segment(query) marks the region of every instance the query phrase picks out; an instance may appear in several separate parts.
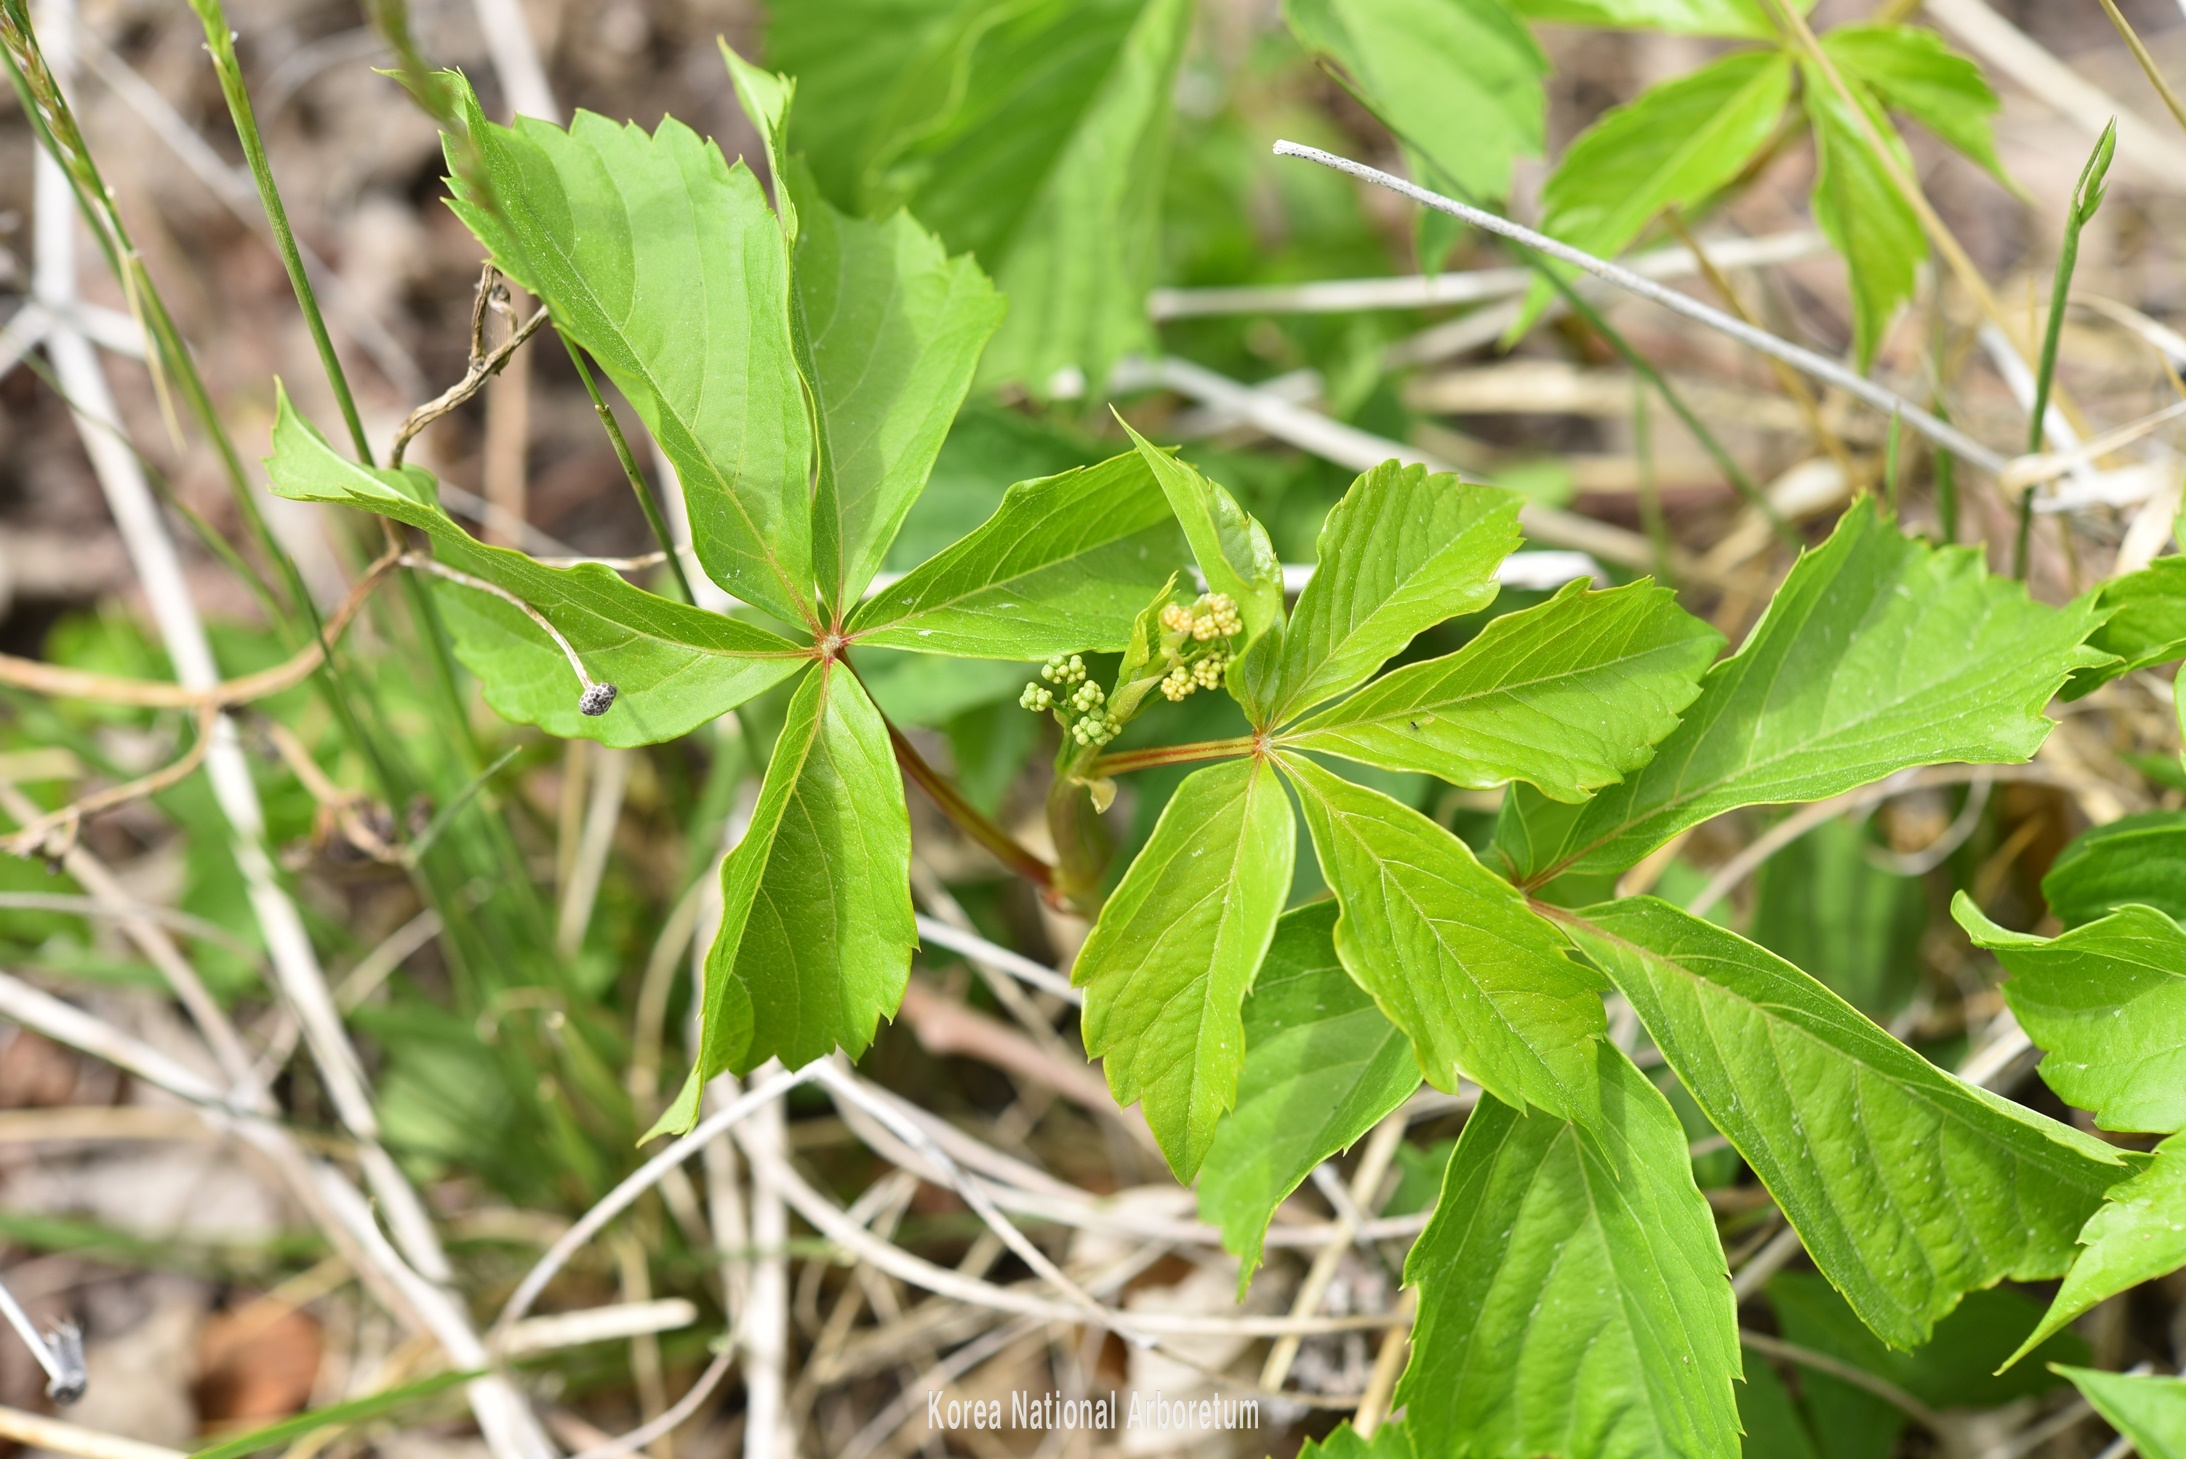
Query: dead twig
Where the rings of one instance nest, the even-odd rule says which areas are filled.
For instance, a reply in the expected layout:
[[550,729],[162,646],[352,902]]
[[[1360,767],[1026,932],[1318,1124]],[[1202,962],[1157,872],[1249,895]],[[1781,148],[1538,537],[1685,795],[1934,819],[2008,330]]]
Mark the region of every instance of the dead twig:
[[330,645],[339,640],[376,586],[401,559],[391,552],[374,562],[325,622],[320,638],[277,666],[198,689],[185,684],[105,675],[0,653],[0,683],[53,697],[153,709],[219,710],[277,695],[302,683],[325,662]]
[[485,267],[477,288],[471,322],[470,350],[465,375],[440,395],[414,409],[398,428],[389,452],[389,467],[400,469],[410,442],[425,429],[469,401],[508,364],[510,358],[548,321],[549,311],[542,305],[529,318],[514,327],[506,340],[488,352],[483,345],[484,323],[490,299],[500,287],[498,273],[489,262]]
[[182,755],[166,765],[137,778],[82,797],[54,811],[36,817],[0,843],[0,848],[14,856],[58,862],[75,846],[83,819],[159,794],[195,772],[204,759],[220,724],[218,710],[207,706],[197,712],[194,738]]

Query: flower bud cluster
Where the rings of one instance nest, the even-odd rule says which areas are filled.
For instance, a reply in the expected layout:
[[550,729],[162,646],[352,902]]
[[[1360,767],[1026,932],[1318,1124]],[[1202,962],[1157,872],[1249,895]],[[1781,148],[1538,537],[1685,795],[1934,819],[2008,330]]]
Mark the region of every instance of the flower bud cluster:
[[[1209,592],[1190,605],[1172,604],[1162,610],[1159,621],[1164,631],[1163,646],[1169,654],[1170,667],[1159,686],[1164,696],[1173,702],[1184,699],[1197,690],[1218,688],[1233,657],[1228,642],[1244,631],[1236,602],[1227,594]],[[1202,651],[1197,645],[1213,645]]]
[[1075,743],[1084,746],[1104,745],[1120,731],[1120,723],[1105,712],[1106,694],[1100,685],[1090,680],[1081,655],[1057,655],[1048,659],[1039,672],[1043,682],[1028,683],[1018,700],[1021,707],[1037,712],[1055,711]]
[[1230,661],[1229,656],[1218,649],[1188,663],[1181,660],[1175,663],[1161,682],[1160,688],[1165,697],[1173,702],[1182,700],[1200,688],[1213,689],[1220,685]]
[[1074,742],[1081,746],[1103,746],[1115,737],[1121,727],[1119,723],[1097,711],[1085,715],[1072,726],[1071,733]]
[[1243,631],[1243,624],[1234,600],[1228,595],[1220,593],[1203,594],[1192,606],[1171,605],[1163,609],[1160,618],[1161,626],[1169,633],[1183,635],[1202,643],[1234,637]]
[[[1234,657],[1232,642],[1244,629],[1235,600],[1223,593],[1206,593],[1191,605],[1169,604],[1157,615],[1161,630],[1154,667],[1166,661],[1167,668],[1159,682],[1160,691],[1170,702],[1180,701],[1200,689],[1218,689]],[[1040,668],[1040,682],[1027,683],[1018,701],[1021,707],[1034,712],[1053,712],[1074,744],[1093,747],[1104,746],[1120,732],[1124,721],[1116,715],[1100,685],[1090,680],[1081,655],[1055,655]]]

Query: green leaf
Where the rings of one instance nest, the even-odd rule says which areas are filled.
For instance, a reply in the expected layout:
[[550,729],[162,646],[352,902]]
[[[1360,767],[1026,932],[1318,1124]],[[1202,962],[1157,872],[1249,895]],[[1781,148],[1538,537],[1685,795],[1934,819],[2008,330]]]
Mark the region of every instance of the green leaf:
[[570,642],[595,680],[616,684],[619,695],[605,715],[587,717],[579,709],[581,688],[562,650],[524,613],[495,595],[435,576],[434,583],[461,662],[480,679],[488,703],[505,718],[542,727],[554,735],[626,747],[675,739],[789,677],[808,661],[807,651],[762,629],[645,592],[598,565],[551,569],[516,551],[479,544],[438,507],[432,477],[419,468],[367,469],[338,454],[277,388],[277,416],[267,468],[275,494],[292,499],[335,503],[370,511],[428,532],[441,563],[509,591],[541,614]]
[[970,257],[947,258],[939,242],[903,212],[878,221],[845,216],[808,187],[794,187],[803,224],[796,255],[796,285],[838,518],[840,602],[855,604],[882,562],[925,483],[968,389],[982,350],[1004,315],[1003,301]]
[[[1853,307],[1854,357],[1859,370],[1866,370],[1897,308],[1913,295],[1916,268],[1928,255],[1928,245],[1919,221],[1875,155],[1852,111],[1825,78],[1810,65],[1802,67],[1804,95],[1816,142],[1817,162],[1811,204],[1817,226],[1846,264]],[[1872,93],[1858,80],[1846,75],[1845,84],[1892,155],[1902,176],[1914,176],[1913,160]]]
[[978,529],[866,602],[852,619],[847,632],[860,643],[957,656],[1033,660],[1078,650],[1121,650],[1147,597],[1168,578],[1182,553],[1167,501],[1146,463],[1134,452],[1093,466],[1011,486],[993,515]]
[[2067,928],[2090,922],[2132,903],[2155,908],[2175,920],[2186,918],[2186,812],[2150,812],[2128,816],[2085,832],[2066,847],[2043,878],[2042,893],[2052,911]]
[[2083,1248],[2062,1283],[2045,1317],[2008,1361],[2017,1362],[2071,1320],[2112,1296],[2186,1266],[2186,1136],[2174,1136],[2157,1147],[2151,1165],[2112,1189],[2106,1203],[2089,1220],[2078,1238]]
[[2010,186],[1995,148],[1992,123],[2000,103],[1975,62],[1951,50],[1935,31],[1907,25],[1851,25],[1834,28],[1823,37],[1823,49],[1848,78],[1856,78],[1886,106],[1912,117],[1942,140]]
[[1712,1214],[1692,1179],[1683,1129],[1664,1097],[1613,1045],[1598,1040],[1587,1051],[1598,1072],[1579,1120],[1524,1113],[1484,1096],[1463,1129],[1435,1213],[1407,1260],[1405,1276],[1421,1297],[1411,1360],[1397,1391],[1409,1424],[1421,1435],[1451,1435],[1449,1451],[1496,1459],[1552,1454],[1604,1459],[1735,1456],[1740,1452],[1733,1382],[1741,1371],[1734,1308]]
[[1746,1366],[1737,1394],[1738,1415],[1743,1434],[1741,1452],[1748,1459],[1823,1459],[1789,1392],[1768,1362],[1760,1361]]
[[482,1376],[478,1371],[439,1374],[355,1399],[302,1413],[191,1451],[191,1459],[240,1459],[264,1449],[286,1444],[291,1440],[323,1428],[352,1425],[402,1407]]
[[1567,585],[1546,603],[1495,618],[1465,648],[1447,656],[1399,668],[1282,737],[1282,743],[1400,771],[1421,771],[1460,786],[1483,788],[1521,779],[1558,801],[1577,801],[1647,762],[1656,743],[1678,726],[1678,713],[1700,692],[1700,678],[1724,640],[1710,626],[1678,609],[1673,592],[1645,581],[1594,593],[1582,579]]
[[466,86],[462,96],[493,198],[480,197],[457,175],[452,205],[505,273],[549,304],[558,328],[595,358],[637,409],[681,480],[698,555],[708,574],[728,592],[794,623],[810,619],[812,592],[810,485],[814,443],[791,340],[789,245],[752,172],[680,123],[666,119],[654,135],[580,111],[567,131],[527,117],[508,128],[488,122]]
[[1423,631],[1450,617],[1485,608],[1498,593],[1497,567],[1519,545],[1518,513],[1523,499],[1514,493],[1471,484],[1391,460],[1359,476],[1326,518],[1318,537],[1315,567],[1287,627],[1274,684],[1262,695],[1273,723],[1357,686]]
[[661,1119],[660,1129],[688,1129],[704,1082],[725,1069],[742,1074],[775,1057],[793,1069],[840,1048],[856,1059],[869,1046],[882,1016],[892,1016],[903,996],[916,937],[908,887],[909,821],[886,726],[847,665],[833,660],[808,673],[791,700],[747,832],[722,865],[723,919],[707,959],[701,1057],[677,1106]]
[[790,195],[791,152],[788,143],[788,130],[796,84],[793,78],[774,74],[750,63],[728,46],[725,38],[716,39],[742,110],[761,138],[774,195],[773,201],[781,228],[794,248],[799,236],[799,210]]
[[2059,1365],[2057,1372],[2070,1379],[2101,1416],[2134,1444],[2143,1459],[2186,1459],[2186,1379],[2163,1376],[2129,1375]]
[[[1773,135],[1790,96],[1791,65],[1781,50],[1736,50],[1692,72],[1649,88],[1630,102],[1608,111],[1574,141],[1542,188],[1543,232],[1602,257],[1621,253],[1665,208],[1694,209],[1732,181]],[[1548,283],[1535,282],[1528,307],[1536,309],[1551,296]]]
[[[1999,1375],[1998,1368],[2041,1317],[2040,1306],[2018,1292],[1997,1288],[1969,1292],[1954,1311],[1937,1323],[1931,1340],[1912,1352],[1892,1350],[1864,1327],[1855,1313],[1822,1276],[1804,1272],[1784,1272],[1771,1279],[1766,1292],[1785,1339],[1878,1376],[1936,1410],[1994,1408],[2021,1398],[2041,1396],[2061,1385],[2037,1365]],[[1812,1368],[1801,1371],[1811,1402],[1815,1383],[1825,1381],[1884,1409],[1894,1435],[1905,1416],[1878,1397]],[[2088,1345],[2068,1334],[2044,1345],[2044,1360],[2086,1361]]]
[[2103,583],[2097,600],[2109,617],[2089,636],[2090,647],[2115,656],[2115,661],[2077,672],[2062,696],[2072,700],[2121,675],[2186,657],[2186,557],[2172,556],[2156,559],[2147,568]]
[[[1730,37],[1773,38],[1775,34],[1767,9],[1753,0],[1515,0],[1512,9],[1524,19],[1575,25],[1658,30],[1679,33]],[[1812,0],[1800,0],[1799,10],[1811,9]]]
[[1238,505],[1230,493],[1172,454],[1152,445],[1126,423],[1124,429],[1163,490],[1211,592],[1225,593],[1236,601],[1249,643],[1283,618],[1282,566],[1264,528]]
[[1081,382],[1100,382],[1123,355],[1154,343],[1143,305],[1158,266],[1161,182],[1168,145],[1171,99],[1193,16],[1189,0],[1149,0],[1067,146],[1055,158],[995,275],[1012,307],[981,376],[986,382],[1023,381],[1036,392],[1070,393]]
[[1044,392],[1075,370],[1096,386],[1117,357],[1152,343],[1143,305],[1157,259],[1159,213],[1172,93],[1191,14],[1184,0],[845,0],[770,7],[769,61],[798,77],[808,100],[792,131],[835,201],[865,215],[905,206],[939,231],[949,249],[974,251],[1010,300],[1010,314],[984,363],[983,381],[1021,380]]
[[1284,15],[1301,45],[1339,65],[1354,91],[1407,147],[1476,198],[1498,198],[1508,191],[1513,158],[1539,155],[1543,145],[1546,59],[1525,28],[1500,0],[1285,0]]
[[1191,1182],[1204,1160],[1218,1120],[1234,1104],[1246,1045],[1240,1006],[1268,949],[1291,884],[1296,838],[1290,803],[1271,764],[1256,758],[1207,767],[1187,777],[1169,800],[1147,843],[1105,904],[1072,969],[1072,982],[1086,991],[1082,1026],[1087,1054],[1102,1058],[1110,1088],[1121,1105],[1142,1099],[1149,1125],[1180,1180]]
[[1757,872],[1751,939],[1808,973],[1870,1017],[1882,1021],[1901,1011],[1917,991],[1921,977],[1920,941],[1928,922],[1929,904],[1921,880],[1880,869],[1869,860],[1873,843],[1865,827],[1840,818],[1822,823],[1769,858]]
[[1705,1112],[1758,1174],[1820,1268],[1872,1330],[1894,1346],[1916,1348],[1965,1292],[2005,1279],[2031,1280],[2057,1275],[2070,1263],[2073,1237],[2127,1167],[2112,1147],[1940,1071],[1799,970],[1743,939],[1652,898],[1634,898],[1559,916],[1573,938],[1629,998],[1657,1046]]
[[1511,1106],[1530,1104],[1562,1117],[1583,1114],[1593,1086],[1592,1043],[1606,1027],[1597,981],[1566,955],[1564,939],[1530,910],[1517,890],[1479,865],[1468,848],[1440,825],[1378,792],[1353,784],[1293,753],[1280,757],[1300,795],[1324,878],[1342,908],[1334,939],[1344,966],[1410,1040],[1427,1082],[1452,1093],[1466,1076]]
[[1401,1418],[1381,1424],[1370,1438],[1361,1438],[1348,1418],[1324,1439],[1306,1441],[1299,1452],[1298,1459],[1424,1459],[1412,1440],[1406,1420]]
[[2032,1042],[2047,1052],[2039,1068],[2044,1081],[2069,1103],[2092,1112],[2100,1128],[2172,1133],[2186,1127],[2186,933],[2169,916],[2146,906],[2127,905],[2101,919],[2048,939],[2008,931],[1991,922],[1963,890],[1953,898],[1952,912],[1976,945],[1992,950],[2012,977],[2003,985],[2007,1002]]
[[1737,806],[1817,801],[1909,767],[1941,762],[2006,763],[2029,759],[2050,728],[2042,710],[2069,672],[2093,657],[2081,643],[2096,617],[2085,598],[2059,610],[2032,603],[2019,583],[1990,576],[1977,549],[1930,547],[1902,536],[1869,498],[1847,510],[1828,542],[1802,555],[1738,654],[1713,666],[1683,719],[1646,765],[1577,810],[1542,805],[1538,796],[1516,794],[1514,814],[1530,824],[1499,830],[1498,844],[1530,883],[1565,869],[1621,871],[1681,830]]
[[1224,1247],[1239,1257],[1241,1294],[1261,1259],[1264,1233],[1276,1209],[1321,1162],[1348,1148],[1407,1098],[1420,1084],[1408,1042],[1345,971],[1334,948],[1335,903],[1321,900],[1284,915],[1243,1008],[1244,1060],[1233,1111],[1221,1119],[1199,1173],[1198,1201],[1202,1219],[1221,1227]]
[[771,65],[794,77],[802,100],[793,119],[788,148],[808,160],[828,197],[853,211],[870,211],[873,200],[867,196],[868,176],[879,143],[923,120],[900,113],[906,87],[924,77],[924,64],[943,44],[963,7],[954,0],[828,0],[824,3],[777,4],[766,7],[763,53]]

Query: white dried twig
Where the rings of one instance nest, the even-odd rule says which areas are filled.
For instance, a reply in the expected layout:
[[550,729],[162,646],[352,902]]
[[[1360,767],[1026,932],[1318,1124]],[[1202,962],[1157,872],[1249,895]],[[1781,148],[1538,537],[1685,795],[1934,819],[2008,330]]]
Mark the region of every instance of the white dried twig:
[[[1539,277],[1531,268],[1508,266],[1434,274],[1346,280],[1322,280],[1294,285],[1156,289],[1148,298],[1148,315],[1156,321],[1231,314],[1349,312],[1378,309],[1419,309],[1514,298],[1525,295]],[[1754,238],[1736,237],[1704,241],[1710,261],[1727,272],[1786,263],[1815,254],[1828,246],[1819,233],[1809,228]],[[1650,278],[1682,277],[1698,271],[1698,264],[1690,250],[1675,245],[1634,256],[1628,266]]]
[[620,1303],[525,1319],[510,1326],[494,1347],[497,1355],[503,1359],[597,1343],[680,1330],[696,1322],[700,1313],[694,1303],[680,1297]]
[[1280,140],[1275,146],[1276,155],[1302,158],[1375,184],[1579,268],[1840,389],[1880,411],[1899,416],[1903,422],[1962,459],[1996,476],[2005,469],[2005,458],[1905,398],[1812,351],[1788,342],[1632,271],[1486,211],[1420,187],[1394,175],[1320,149]]
[[667,1173],[718,1136],[814,1076],[815,1070],[809,1069],[775,1075],[706,1118],[621,1181],[556,1241],[520,1282],[496,1318],[491,1331],[502,1335],[528,1312],[542,1291],[572,1256]]
[[183,1451],[107,1433],[9,1407],[0,1407],[0,1437],[50,1452],[70,1456],[74,1459],[189,1459]]

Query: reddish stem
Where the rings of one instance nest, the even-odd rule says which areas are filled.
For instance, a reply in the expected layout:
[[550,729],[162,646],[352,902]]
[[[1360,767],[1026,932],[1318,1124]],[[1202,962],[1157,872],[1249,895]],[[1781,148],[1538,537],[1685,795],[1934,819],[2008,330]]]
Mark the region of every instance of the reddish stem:
[[886,724],[896,758],[907,775],[920,786],[952,822],[1006,866],[1046,890],[1052,886],[1054,867],[1024,846],[970,802],[948,779],[932,768],[895,724]]
[[1257,745],[1255,736],[1243,736],[1229,739],[1156,747],[1101,756],[1093,760],[1084,773],[1089,777],[1102,777],[1159,766],[1226,758],[1252,753]]

